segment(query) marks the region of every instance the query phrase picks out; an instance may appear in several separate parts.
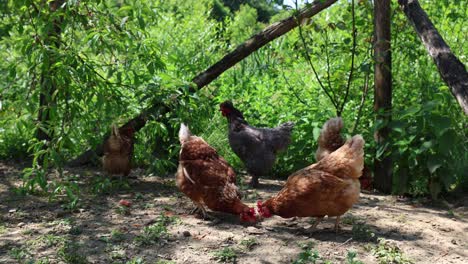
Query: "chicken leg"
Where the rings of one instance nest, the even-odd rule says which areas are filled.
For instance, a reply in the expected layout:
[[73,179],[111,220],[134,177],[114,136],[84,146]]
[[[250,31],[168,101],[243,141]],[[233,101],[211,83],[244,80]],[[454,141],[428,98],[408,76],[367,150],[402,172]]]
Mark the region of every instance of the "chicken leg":
[[338,233],[340,229],[340,224],[339,226],[340,218],[342,216],[337,216],[336,219],[334,229],[336,233]]
[[202,204],[196,203],[195,204],[195,208],[189,213],[191,214],[195,214],[195,213],[202,217],[204,220],[209,219],[208,215],[206,211],[206,210]]
[[309,234],[313,233],[316,229],[316,228],[321,221],[322,221],[324,217],[322,215],[321,217],[317,217],[315,221],[312,225],[311,227],[306,230]]

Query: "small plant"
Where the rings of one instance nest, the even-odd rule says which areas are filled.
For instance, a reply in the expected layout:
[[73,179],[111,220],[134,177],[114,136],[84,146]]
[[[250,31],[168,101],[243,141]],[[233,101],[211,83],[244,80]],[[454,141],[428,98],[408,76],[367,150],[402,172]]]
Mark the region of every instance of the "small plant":
[[158,261],[154,264],[175,264],[176,262],[168,260],[156,260]]
[[125,249],[120,246],[114,246],[116,245],[112,246],[111,247],[110,251],[111,251],[110,255],[110,259],[114,260],[125,259],[125,258],[127,254],[125,250]]
[[367,242],[365,241],[370,241],[374,240],[376,236],[375,235],[370,229],[368,225],[367,225],[363,222],[356,222],[358,223],[354,223],[352,229],[352,238],[357,241],[362,241]]
[[313,250],[310,248],[306,248],[308,249],[305,249],[299,254],[298,259],[293,262],[293,264],[300,264],[313,263],[317,263],[321,258],[317,250]]
[[144,264],[146,263],[143,258],[137,257],[139,258],[134,258],[124,263],[127,264]]
[[121,205],[119,205],[115,210],[116,213],[122,215],[129,215],[131,214],[130,207]]
[[237,254],[235,250],[233,248],[227,247],[220,250],[214,252],[214,257],[218,262],[225,263],[236,263],[237,258]]
[[46,234],[39,237],[38,240],[39,241],[44,243],[46,247],[51,247],[56,246],[60,244],[65,243],[66,239],[63,237],[51,234]]
[[23,260],[29,257],[30,255],[30,254],[27,250],[27,249],[20,247],[14,247],[10,249],[8,253],[9,253],[10,256],[19,262],[23,262],[20,260]]
[[6,233],[7,229],[3,223],[0,223],[0,235],[4,233]]
[[250,251],[251,250],[257,245],[259,244],[256,238],[251,238],[243,240],[239,243],[243,246],[248,250]]
[[168,235],[167,230],[167,226],[172,223],[176,221],[174,217],[169,217],[162,214],[161,214],[159,218],[157,219],[155,223],[143,229],[143,233],[137,236],[136,236],[134,240],[137,245],[148,245],[153,244],[162,238],[167,236]]
[[120,242],[124,240],[125,239],[124,235],[125,234],[121,232],[121,231],[117,229],[113,229],[111,232],[111,240],[115,242]]
[[384,264],[390,263],[391,264],[409,264],[413,263],[411,260],[407,259],[396,244],[390,242],[385,240],[386,239],[379,238],[378,243],[373,250],[372,249],[373,253],[377,258],[379,262],[379,263]]
[[58,249],[57,254],[59,259],[68,264],[83,264],[88,263],[88,261],[85,256],[81,254],[78,252],[79,248],[79,245],[73,242],[69,241],[65,241],[65,243]]
[[346,259],[346,263],[349,264],[364,264],[363,262],[355,259],[357,255],[357,253],[353,251],[348,251]]

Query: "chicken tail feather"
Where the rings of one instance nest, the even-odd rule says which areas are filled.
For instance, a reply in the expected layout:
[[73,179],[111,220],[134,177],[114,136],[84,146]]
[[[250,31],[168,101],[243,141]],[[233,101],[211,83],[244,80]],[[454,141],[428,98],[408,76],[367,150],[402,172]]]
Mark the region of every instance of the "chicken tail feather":
[[340,116],[335,118],[330,118],[324,125],[320,133],[318,140],[318,144],[319,146],[316,152],[315,156],[317,161],[319,161],[342,146],[344,144],[344,140],[340,133],[343,127],[343,121]]
[[183,123],[182,122],[179,132],[179,139],[180,143],[183,143],[189,140],[190,136],[192,135],[188,127],[188,126]]

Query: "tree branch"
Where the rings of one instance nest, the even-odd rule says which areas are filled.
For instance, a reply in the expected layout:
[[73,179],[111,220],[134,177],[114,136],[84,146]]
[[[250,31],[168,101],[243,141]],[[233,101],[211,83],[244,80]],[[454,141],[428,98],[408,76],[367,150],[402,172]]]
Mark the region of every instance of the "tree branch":
[[[202,88],[210,83],[227,70],[260,48],[277,38],[285,34],[298,26],[303,20],[311,17],[338,1],[336,0],[318,0],[307,7],[299,11],[299,13],[269,26],[243,43],[212,66],[192,79],[192,82],[196,84],[196,87],[192,86],[189,87],[189,92],[193,93],[198,89]],[[146,123],[148,119],[148,113],[156,110],[162,115],[171,111],[170,107],[163,104],[159,104],[151,107],[126,123],[122,128],[131,126],[135,131],[139,131]],[[78,166],[90,163],[96,155],[100,157],[103,153],[103,147],[101,143],[94,149],[89,149],[67,164],[70,166]]]
[[458,102],[465,114],[468,115],[468,74],[464,65],[453,53],[433,24],[417,0],[398,0],[399,3],[408,19],[413,25],[417,33],[429,54],[433,59],[443,80],[450,88],[451,92]]

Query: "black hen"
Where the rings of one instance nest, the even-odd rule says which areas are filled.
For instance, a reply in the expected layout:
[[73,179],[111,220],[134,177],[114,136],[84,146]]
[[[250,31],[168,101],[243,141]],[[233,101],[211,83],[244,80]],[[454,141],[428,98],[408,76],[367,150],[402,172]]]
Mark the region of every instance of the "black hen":
[[237,109],[233,105],[231,101],[226,101],[220,104],[220,110],[224,116],[228,119],[229,127],[229,132],[228,136],[230,145],[235,154],[242,160],[248,172],[252,177],[250,184],[253,187],[258,187],[258,180],[259,176],[266,175],[271,169],[275,163],[277,152],[285,150],[291,142],[291,135],[294,124],[293,122],[287,122],[275,128],[257,128],[249,125],[245,120],[242,113]]

